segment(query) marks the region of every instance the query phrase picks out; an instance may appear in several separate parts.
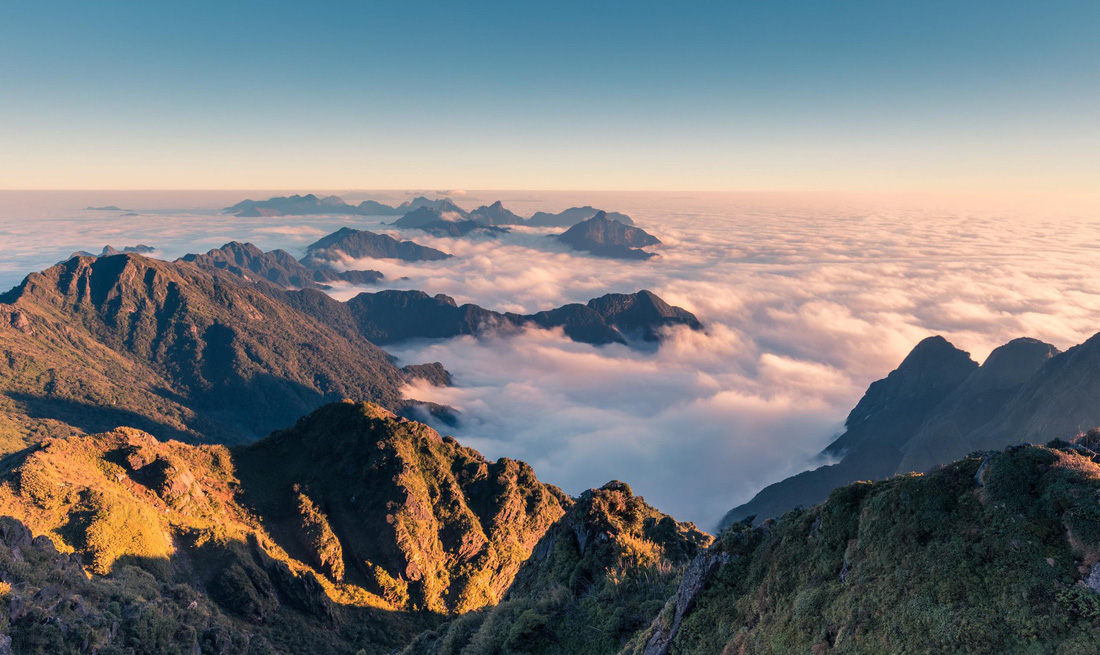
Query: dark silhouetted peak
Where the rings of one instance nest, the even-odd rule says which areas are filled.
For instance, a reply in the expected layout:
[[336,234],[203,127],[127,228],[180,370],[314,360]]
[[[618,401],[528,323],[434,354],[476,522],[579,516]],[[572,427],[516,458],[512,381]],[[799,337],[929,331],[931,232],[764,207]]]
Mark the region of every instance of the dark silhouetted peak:
[[[554,227],[567,228],[594,217],[602,211],[590,206],[570,208],[556,214],[544,212],[536,212],[525,224],[534,227]],[[633,220],[627,215],[616,212],[604,212],[607,218],[617,221],[626,225],[634,225]]]
[[640,249],[643,247],[661,244],[657,238],[638,228],[629,226],[607,216],[606,212],[600,211],[592,218],[575,225],[564,233],[557,236],[558,240],[577,250],[587,251],[598,256],[625,259],[646,259],[654,255]]
[[381,344],[416,338],[449,338],[461,335],[477,335],[505,330],[513,330],[530,325],[545,328],[562,328],[566,336],[576,341],[593,344],[626,343],[623,333],[649,340],[659,339],[665,326],[686,325],[698,330],[702,327],[692,314],[681,308],[670,306],[652,293],[614,294],[590,301],[589,305],[572,304],[551,310],[528,315],[496,312],[470,304],[458,306],[452,298],[441,294],[432,297],[421,291],[387,290],[373,293],[363,293],[347,301],[347,306],[356,320],[363,335],[373,342]]
[[490,206],[482,206],[470,212],[469,219],[478,223],[488,225],[521,225],[524,223],[523,218],[504,208],[501,201],[497,201]]
[[[911,432],[925,419],[927,413],[979,367],[966,352],[956,348],[940,335],[923,339],[886,378],[873,383],[844,422],[849,432],[828,447],[826,453],[833,455],[844,452],[862,439],[889,436],[890,440],[900,444],[912,436]],[[898,429],[904,424],[905,430]]]
[[409,241],[401,241],[386,235],[344,227],[308,246],[304,264],[339,261],[346,258],[354,259],[367,258],[381,259],[385,258],[409,261],[431,261],[445,259],[451,257],[447,253]]
[[646,340],[653,341],[659,338],[664,328],[679,325],[683,325],[695,330],[703,330],[701,322],[690,312],[679,307],[671,306],[651,291],[643,290],[633,294],[610,294],[588,301],[587,306],[602,316],[607,323],[613,325],[626,334],[639,335]]

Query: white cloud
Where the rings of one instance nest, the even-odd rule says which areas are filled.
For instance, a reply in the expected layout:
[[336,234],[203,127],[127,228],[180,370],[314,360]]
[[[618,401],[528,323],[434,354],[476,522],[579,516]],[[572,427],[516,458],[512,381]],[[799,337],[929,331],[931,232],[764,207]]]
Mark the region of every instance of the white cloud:
[[[53,208],[34,219],[0,208],[4,251],[0,258],[0,283],[10,287],[27,271],[49,265],[74,250],[147,243],[174,257],[237,239],[299,254],[307,243],[344,225],[386,232],[455,254],[454,260],[417,263],[378,259],[344,263],[349,267],[381,270],[387,277],[382,287],[420,289],[503,311],[531,312],[602,295],[648,288],[697,314],[707,326],[706,334],[676,329],[656,351],[579,345],[554,332],[529,331],[513,338],[405,344],[389,349],[407,362],[442,361],[460,384],[453,389],[413,388],[408,395],[459,406],[466,419],[454,436],[494,457],[507,456],[531,461],[542,478],[575,493],[613,478],[625,479],[659,508],[711,528],[722,512],[772,481],[798,470],[829,441],[868,383],[892,370],[919,339],[938,332],[980,360],[999,344],[1018,336],[1033,336],[1066,348],[1100,330],[1100,282],[1089,265],[1100,237],[1100,222],[1070,216],[816,206],[715,195],[674,198],[657,194],[479,194],[487,203],[499,197],[520,215],[587,204],[627,213],[665,243],[656,262],[619,262],[576,254],[546,236],[560,230],[516,229],[503,237],[442,238],[351,217],[329,216],[244,219],[201,212],[158,211],[142,217],[109,217]],[[71,203],[144,207],[121,200]],[[345,299],[362,289],[343,287],[333,294]]]

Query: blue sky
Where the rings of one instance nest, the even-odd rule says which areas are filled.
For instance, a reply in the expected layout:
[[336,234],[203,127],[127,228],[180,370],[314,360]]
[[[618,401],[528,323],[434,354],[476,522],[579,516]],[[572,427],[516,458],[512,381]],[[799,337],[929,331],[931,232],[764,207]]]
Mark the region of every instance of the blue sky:
[[634,189],[1090,193],[1100,180],[1100,7],[1096,2],[787,2],[463,2],[7,2],[0,13],[0,188],[457,188]]

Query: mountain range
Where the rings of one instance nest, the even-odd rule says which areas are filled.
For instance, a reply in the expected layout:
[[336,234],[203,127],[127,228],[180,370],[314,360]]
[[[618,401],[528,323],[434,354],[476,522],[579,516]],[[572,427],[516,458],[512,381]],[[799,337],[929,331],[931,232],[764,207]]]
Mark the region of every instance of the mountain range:
[[[570,227],[594,217],[602,211],[590,206],[568,208],[558,213],[538,212],[532,215],[526,224],[533,227]],[[616,212],[603,212],[608,218],[629,226],[635,225],[633,221],[628,215]]]
[[[420,227],[424,224],[440,219],[440,215],[448,215],[452,219],[470,220],[482,226],[570,227],[595,216],[602,211],[590,206],[568,208],[558,213],[537,212],[527,220],[505,208],[500,200],[488,205],[483,205],[469,212],[459,207],[450,198],[430,199],[422,195],[394,207],[372,200],[366,200],[357,205],[350,205],[338,196],[319,197],[313,194],[275,197],[260,201],[244,200],[223,210],[242,217],[342,214],[370,216],[406,216],[413,214],[401,227]],[[618,212],[603,212],[610,218],[626,225],[635,225],[630,217]],[[419,212],[422,208],[431,212]]]
[[565,335],[575,341],[600,345],[615,343],[626,344],[631,338],[657,342],[668,327],[683,325],[697,331],[704,327],[692,313],[670,305],[647,289],[631,294],[611,294],[591,300],[586,304],[570,304],[551,310],[526,315],[496,312],[471,304],[457,305],[453,298],[442,294],[431,296],[421,291],[384,290],[377,292],[364,292],[348,300],[346,304],[362,335],[373,343],[384,344],[415,338],[449,338],[461,335],[479,335],[522,328],[528,326],[546,329],[562,328]]
[[34,440],[36,434],[104,431],[121,424],[143,429],[162,438],[233,443],[265,435],[324,403],[348,397],[373,400],[399,412],[410,406],[398,390],[406,377],[385,353],[360,335],[352,322],[340,323],[342,304],[315,290],[286,291],[260,278],[252,282],[214,266],[206,270],[190,262],[165,262],[131,254],[94,258],[76,258],[27,277],[20,285],[0,297],[0,440],[14,444]]
[[273,197],[263,201],[244,200],[223,210],[241,217],[254,217],[328,214],[377,215],[386,216],[404,213],[401,209],[392,207],[370,200],[365,201],[356,206],[348,204],[337,196],[319,197],[313,194]]
[[385,277],[381,272],[372,270],[335,271],[316,259],[306,259],[304,265],[283,249],[265,252],[250,243],[231,242],[202,254],[187,254],[180,260],[210,271],[223,270],[238,276],[246,281],[253,282],[261,279],[284,288],[304,288],[330,289],[329,282],[346,282],[352,284],[373,284]]
[[[610,295],[533,314],[502,313],[417,291],[365,292],[343,303],[321,291],[328,282],[367,281],[372,271],[336,271],[328,266],[353,251],[403,259],[447,256],[412,243],[346,228],[312,245],[305,259],[236,242],[169,263],[132,253],[79,256],[35,274],[0,296],[0,619],[0,653],[309,653],[422,655],[969,652],[974,653],[1088,653],[1100,651],[1100,429],[1099,335],[1063,352],[1037,339],[1018,338],[994,350],[981,364],[940,336],[922,340],[888,376],[871,384],[816,468],[770,486],[726,517],[716,538],[658,511],[620,480],[571,496],[539,479],[533,466],[504,457],[494,460],[401,414],[446,416],[448,409],[402,397],[410,379],[448,386],[452,378],[439,362],[399,367],[377,343],[556,327],[575,340],[598,345],[660,339],[673,327],[704,328],[695,316],[647,291]],[[653,236],[612,228],[636,247]]]

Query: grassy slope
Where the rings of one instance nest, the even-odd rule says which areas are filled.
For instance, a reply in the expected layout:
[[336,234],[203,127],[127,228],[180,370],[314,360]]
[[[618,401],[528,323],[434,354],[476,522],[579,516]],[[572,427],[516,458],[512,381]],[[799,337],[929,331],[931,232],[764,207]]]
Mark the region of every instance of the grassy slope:
[[836,490],[825,504],[809,510],[797,510],[755,529],[739,524],[722,535],[720,547],[733,559],[719,571],[684,622],[671,653],[915,653],[938,652],[983,653],[1093,653],[1100,649],[1100,596],[1078,583],[1100,558],[1100,471],[1095,453],[1072,448],[1023,447],[1005,453],[964,459],[928,476],[903,476],[877,483],[859,483]]

